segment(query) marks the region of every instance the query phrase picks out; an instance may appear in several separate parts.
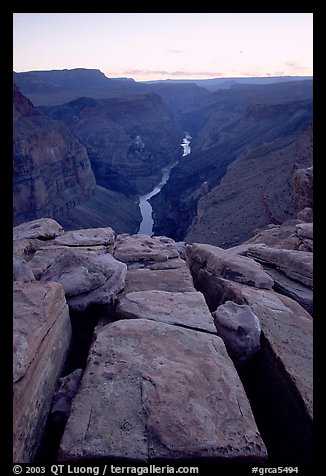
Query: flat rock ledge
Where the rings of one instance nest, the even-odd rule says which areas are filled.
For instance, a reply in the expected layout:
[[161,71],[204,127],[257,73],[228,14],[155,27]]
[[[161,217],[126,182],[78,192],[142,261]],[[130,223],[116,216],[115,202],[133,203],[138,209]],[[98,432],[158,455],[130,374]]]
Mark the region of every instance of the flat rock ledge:
[[212,316],[207,307],[203,294],[199,292],[183,292],[185,293],[150,290],[149,291],[133,292],[127,294],[124,298],[120,300],[116,308],[116,313],[119,319],[148,319],[169,324],[210,332],[216,334],[216,330]]
[[195,243],[186,247],[188,265],[194,274],[197,269],[202,269],[211,274],[220,276],[226,279],[234,281],[242,284],[246,284],[261,289],[271,289],[274,283],[272,278],[266,273],[261,265],[250,258],[236,254],[215,246]]
[[266,449],[259,433],[248,401],[237,373],[221,339],[216,336],[145,319],[120,320],[101,328],[90,351],[88,362],[79,391],[72,404],[72,410],[60,445],[59,461],[105,461],[114,458],[147,463],[162,458],[168,460],[211,458],[217,461],[236,461],[265,462],[267,457]]

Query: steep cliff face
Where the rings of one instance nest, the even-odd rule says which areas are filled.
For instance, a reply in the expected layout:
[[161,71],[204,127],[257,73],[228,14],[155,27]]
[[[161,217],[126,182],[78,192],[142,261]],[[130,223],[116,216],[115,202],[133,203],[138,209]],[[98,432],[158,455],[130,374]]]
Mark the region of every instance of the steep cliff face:
[[41,108],[42,112],[54,119],[60,119],[66,124],[86,147],[90,158],[97,182],[101,186],[128,196],[145,193],[150,190],[160,176],[162,167],[177,160],[181,154],[180,142],[182,137],[182,132],[176,124],[170,112],[159,96],[155,94],[133,95],[103,99],[81,98],[61,106]]
[[48,119],[36,110],[30,101],[21,94],[18,88],[14,87],[14,112],[13,177],[14,223],[18,224],[24,221],[46,216],[59,218],[76,205],[83,202],[93,194],[96,186],[95,179],[85,147],[76,139],[63,123]]
[[254,230],[265,227],[269,224],[279,225],[285,221],[296,217],[297,213],[304,207],[297,199],[294,184],[297,170],[311,166],[313,157],[312,128],[309,124],[303,131],[275,141],[271,144],[265,144],[245,152],[234,162],[228,167],[227,171],[220,184],[200,199],[198,203],[196,216],[186,235],[186,241],[208,243],[224,247],[235,246],[251,237]]
[[[245,168],[236,179],[241,181],[241,173],[256,175],[256,179],[246,185],[254,201],[241,202],[241,210],[245,222],[251,220],[251,229],[266,225],[272,221],[260,220],[260,211],[253,220],[251,207],[255,209],[255,182],[265,174],[264,165],[270,160],[275,160],[275,151],[296,142],[301,133],[312,124],[312,91],[311,86],[300,84],[300,88],[293,87],[293,92],[288,85],[272,85],[263,87],[256,92],[251,88],[239,92],[230,90],[221,93],[219,101],[204,108],[197,113],[193,111],[193,127],[199,129],[191,143],[191,154],[180,161],[171,174],[169,182],[162,188],[161,193],[151,199],[154,212],[154,233],[166,235],[179,240],[185,238],[191,224],[196,217],[198,200],[207,194],[218,185],[225,174],[229,165],[241,157],[247,157],[241,164]],[[296,161],[294,148],[292,157],[283,170],[281,180],[274,180],[270,185],[273,189],[271,194],[285,196],[282,186],[291,180]],[[312,159],[311,144],[307,144],[309,151],[299,151],[299,156],[307,156],[303,166],[309,166]],[[218,212],[219,208],[228,206],[225,195],[216,209],[215,228],[219,219]],[[296,209],[290,209],[286,203],[283,216],[289,211],[289,216],[296,213]],[[233,188],[233,195],[237,195],[237,183]],[[250,157],[254,160],[248,168],[247,163]],[[229,237],[237,235],[230,231]],[[203,206],[198,211],[203,214]],[[224,239],[213,244],[221,244]],[[269,205],[274,206],[271,199]],[[196,235],[191,238],[197,240]]]

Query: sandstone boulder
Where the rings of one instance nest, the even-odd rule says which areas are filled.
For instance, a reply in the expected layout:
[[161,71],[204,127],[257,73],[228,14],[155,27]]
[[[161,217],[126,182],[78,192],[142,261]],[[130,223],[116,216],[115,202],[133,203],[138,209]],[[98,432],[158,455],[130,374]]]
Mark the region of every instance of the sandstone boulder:
[[106,326],[99,331],[90,351],[88,362],[79,391],[72,404],[72,410],[60,445],[59,461],[93,461],[115,458],[126,461],[137,461],[145,463],[162,458],[169,460],[212,457],[217,461],[252,461],[262,462],[266,460],[266,450],[257,428],[250,406],[240,380],[220,338],[212,335],[145,319],[133,320],[122,320]]
[[305,207],[304,209],[299,212],[298,211],[297,218],[303,221],[308,223],[313,222],[313,211],[311,207]]
[[99,246],[103,245],[109,248],[110,251],[113,251],[113,246],[115,239],[115,233],[112,228],[108,227],[109,228],[95,228],[69,231],[58,237],[54,240],[54,244],[74,247],[91,246]]
[[261,262],[273,265],[289,277],[311,288],[313,287],[313,255],[309,252],[273,248],[263,245],[255,245],[248,249],[247,255],[252,257]]
[[180,253],[179,250],[180,246],[175,243],[172,239],[165,237],[154,237],[152,238],[146,235],[128,235],[124,234],[117,236],[114,253],[115,258],[120,261],[126,263],[131,267],[137,263],[136,267],[143,267],[149,263],[164,262],[174,258],[178,258]]
[[157,290],[175,292],[180,292],[195,291],[191,274],[189,269],[184,260],[178,258],[168,260],[166,263],[157,263],[154,265],[150,265],[144,268],[136,269],[128,269],[125,288],[122,292],[125,294],[129,292],[138,291]]
[[13,260],[13,280],[16,281],[24,281],[22,282],[34,281],[35,279],[34,275],[30,266],[24,259],[14,255]]
[[30,261],[33,256],[38,249],[43,247],[47,243],[39,239],[28,239],[22,238],[24,239],[18,239],[13,241],[13,255],[21,258],[26,261]]
[[[30,260],[29,263],[36,279],[40,279],[45,271],[54,261],[57,258],[64,252],[70,249],[70,247],[51,244],[50,246],[44,246],[38,249]],[[79,251],[86,252],[91,255],[95,256],[106,253],[106,246],[89,246],[87,247],[73,247],[74,251]]]
[[68,249],[55,258],[53,262],[46,270],[41,277],[41,282],[55,281],[61,283],[64,289],[69,307],[74,310],[78,311],[83,310],[90,304],[107,304],[114,301],[118,292],[122,290],[124,286],[127,268],[125,264],[118,261],[109,253],[94,256],[87,252],[73,249]]
[[260,342],[261,326],[258,318],[248,305],[240,305],[231,301],[227,301],[219,306],[215,312],[213,312],[214,321],[218,334],[223,340],[230,355],[239,363],[247,361],[260,350]]
[[56,384],[65,362],[71,339],[71,328],[68,310],[62,286],[58,283],[20,282],[14,282],[13,293],[13,378],[14,382],[13,395],[13,460],[18,463],[32,462],[40,443],[45,426]]
[[312,240],[313,240],[313,223],[302,223],[297,225],[296,224],[296,229],[298,236]]
[[64,233],[62,226],[54,220],[50,218],[40,218],[40,219],[21,224],[13,228],[13,238],[14,240],[26,238],[30,239],[37,238],[35,239],[47,240],[52,239]]
[[201,330],[213,333],[216,333],[213,319],[208,309],[204,298],[202,294],[198,292],[171,292],[152,290],[151,291],[131,292],[127,294],[124,298],[120,300],[116,308],[116,313],[120,319],[145,319],[192,328],[196,330]]
[[271,289],[273,285],[273,280],[263,269],[261,265],[252,259],[236,254],[215,246],[196,243],[187,247],[188,264],[192,273],[196,273],[196,269],[201,269],[213,275],[217,275],[230,280],[260,288]]

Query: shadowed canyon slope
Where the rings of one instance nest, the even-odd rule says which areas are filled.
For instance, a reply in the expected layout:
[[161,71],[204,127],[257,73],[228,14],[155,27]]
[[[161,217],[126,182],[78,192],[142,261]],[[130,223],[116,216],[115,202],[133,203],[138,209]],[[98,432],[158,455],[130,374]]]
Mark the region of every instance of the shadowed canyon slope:
[[[312,120],[312,81],[303,81],[296,83],[285,83],[280,85],[235,87],[228,90],[214,93],[215,102],[197,111],[188,112],[179,118],[183,126],[187,126],[190,134],[194,131],[194,138],[191,143],[191,154],[179,162],[172,172],[168,183],[162,188],[161,193],[151,199],[154,211],[154,233],[168,235],[175,239],[189,238],[194,241],[206,240],[212,224],[214,233],[227,215],[225,227],[236,222],[227,238],[224,231],[210,237],[210,243],[230,246],[249,238],[252,230],[272,222],[278,222],[295,216],[298,210],[291,195],[291,184],[295,170],[312,164],[311,128]],[[228,171],[229,179],[220,193],[221,199],[214,198],[214,189],[218,195],[220,181]],[[257,183],[261,188],[260,205],[256,204]],[[248,195],[240,198],[239,192],[244,189]],[[228,166],[236,160],[238,164],[228,170]]]
[[85,147],[80,143],[63,123],[51,120],[45,117],[33,107],[32,103],[14,87],[14,109],[13,113],[14,125],[13,165],[14,173],[13,195],[14,199],[14,222],[18,223],[31,219],[45,216],[58,217],[65,214],[69,209],[84,201],[94,193],[96,185],[94,176]]
[[154,94],[134,95],[104,99],[81,98],[66,104],[54,107],[41,107],[42,112],[54,119],[62,120],[86,147],[98,185],[128,195],[144,194],[150,190],[156,182],[160,180],[161,170],[164,166],[175,162],[181,154],[180,142],[182,137],[182,132],[176,124],[171,113],[158,95]]
[[[40,111],[50,119],[63,122],[86,149],[96,183],[87,195],[81,193],[65,207],[60,207],[54,215],[51,206],[44,210],[45,216],[55,216],[68,229],[92,226],[112,226],[119,232],[137,233],[141,219],[138,197],[147,193],[160,181],[163,167],[178,161],[162,191],[150,200],[153,210],[154,234],[170,236],[175,239],[210,243],[225,247],[236,245],[249,238],[254,230],[270,223],[278,224],[287,219],[294,218],[299,210],[293,189],[295,171],[312,165],[312,80],[288,81],[292,78],[262,78],[266,84],[254,84],[257,78],[250,78],[253,84],[243,84],[236,78],[218,86],[226,88],[211,92],[195,83],[170,82],[138,83],[129,79],[108,79],[101,71],[82,69],[15,73],[14,77],[28,97],[36,101]],[[190,154],[182,159],[180,143],[185,130],[192,136]],[[15,138],[22,134],[23,121],[19,130],[16,127]],[[36,206],[31,200],[28,206],[32,208]],[[24,218],[38,217],[39,213]],[[28,200],[25,192],[22,202]]]

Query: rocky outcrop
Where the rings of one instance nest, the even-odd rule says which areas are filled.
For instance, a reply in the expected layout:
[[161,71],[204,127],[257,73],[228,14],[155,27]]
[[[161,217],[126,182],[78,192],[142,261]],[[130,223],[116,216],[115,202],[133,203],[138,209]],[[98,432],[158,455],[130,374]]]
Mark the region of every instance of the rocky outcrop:
[[88,365],[83,378],[80,390],[72,405],[72,411],[60,447],[59,458],[61,462],[121,458],[127,461],[149,462],[157,459],[174,460],[211,457],[218,461],[265,461],[266,450],[257,430],[250,407],[237,374],[227,354],[222,340],[215,336],[145,319],[123,320],[101,328],[90,351]]
[[280,249],[276,249],[263,245],[254,245],[249,248],[246,255],[253,257],[259,261],[265,263],[270,263],[289,277],[298,282],[303,284],[308,287],[313,288],[313,257],[312,253],[308,252]]
[[65,232],[64,236],[59,236],[54,240],[54,244],[58,245],[74,247],[81,247],[104,246],[109,252],[113,252],[113,246],[115,239],[115,233],[112,228],[109,227],[105,228],[96,228],[86,229],[75,231],[71,231]]
[[[280,420],[274,423],[280,430],[285,432],[287,443],[295,455],[291,457],[305,461],[312,460],[312,399],[313,377],[312,371],[313,347],[313,328],[311,316],[294,300],[271,289],[260,289],[252,285],[240,283],[231,276],[223,277],[221,273],[208,268],[205,263],[200,261],[200,247],[194,245],[187,248],[189,263],[197,289],[203,292],[213,314],[219,316],[219,307],[230,300],[239,305],[248,305],[259,320],[262,334],[259,356],[259,362],[256,366],[255,374],[257,381],[249,384],[251,391],[266,399],[265,405],[271,405],[265,395],[273,395],[275,410],[280,416]],[[264,421],[266,416],[265,410],[258,410],[259,417]],[[288,434],[288,426],[293,426],[292,435]],[[259,407],[264,404],[260,400]],[[243,379],[247,380],[244,373]],[[232,251],[225,251],[232,254]],[[217,329],[219,334],[218,322]]]
[[32,462],[40,445],[57,380],[60,375],[67,356],[71,337],[71,329],[67,306],[62,286],[57,283],[22,282],[16,280],[13,287],[13,348],[14,352],[13,369],[14,392],[13,397],[13,461],[19,463]]
[[216,333],[216,330],[213,321],[202,294],[197,292],[172,292],[153,290],[128,293],[123,299],[120,299],[116,309],[117,316],[121,319],[147,319],[192,329],[197,330],[203,330],[207,332]]
[[112,255],[108,253],[102,254],[95,256],[88,252],[72,249],[68,249],[59,254],[54,260],[46,269],[40,278],[42,282],[46,282],[53,281],[61,283],[64,289],[68,304],[71,309],[79,311],[83,310],[91,304],[108,304],[114,301],[118,292],[122,290],[124,286],[126,271],[126,265],[114,259]]
[[63,229],[55,220],[48,218],[40,218],[40,219],[25,223],[14,227],[13,232],[13,240],[30,239],[28,240],[36,239],[44,241],[52,239],[64,233]]
[[[204,244],[186,245],[165,237],[149,237],[145,235],[116,235],[111,228],[64,232],[49,219],[44,219],[41,227],[32,222],[14,232],[14,253],[35,276],[34,282],[15,282],[32,307],[37,300],[27,287],[35,286],[59,289],[68,302],[73,333],[72,358],[64,374],[53,375],[50,401],[56,389],[51,412],[51,400],[40,417],[40,428],[49,416],[50,426],[62,439],[51,443],[51,458],[64,462],[109,461],[113,458],[125,462],[183,461],[254,462],[274,461],[283,451],[286,464],[311,461],[312,442],[312,318],[296,301],[276,291],[278,279],[270,271],[284,275],[287,261],[292,266],[292,260],[284,261],[284,269],[271,268],[271,264],[249,255],[249,250],[266,246],[247,244],[228,250]],[[29,346],[24,335],[16,337],[16,375],[25,371]],[[306,239],[311,233],[310,226],[296,227],[297,223],[292,226],[299,239]],[[42,433],[25,435],[26,448],[40,443]],[[313,256],[311,252],[271,248],[273,254],[287,252]],[[37,382],[32,397],[37,401],[43,398],[41,382]],[[34,332],[34,322],[24,322],[24,331]],[[25,313],[26,305],[14,297],[19,312]],[[53,325],[46,338],[59,338]],[[52,356],[57,346],[50,343],[47,351]],[[49,238],[46,230],[52,227],[56,232]]]
[[55,218],[64,215],[72,207],[84,201],[92,195],[96,184],[85,147],[76,139],[63,123],[45,118],[14,86],[14,141],[13,145],[14,159],[13,179],[14,215],[14,224],[46,216]]
[[35,281],[35,277],[29,264],[22,258],[18,256],[14,256],[13,259],[13,281],[20,281],[24,282]]
[[134,263],[139,267],[155,263],[168,262],[170,259],[179,258],[179,251],[173,239],[162,237],[154,237],[152,238],[146,235],[119,235],[115,244],[114,255],[117,259],[131,265]]
[[263,270],[262,266],[252,260],[242,256],[235,254],[214,246],[195,243],[191,246],[187,247],[187,253],[190,269],[195,273],[204,271],[213,275],[218,275],[226,279],[253,286],[258,288],[271,289],[273,285],[273,281],[269,275]]

